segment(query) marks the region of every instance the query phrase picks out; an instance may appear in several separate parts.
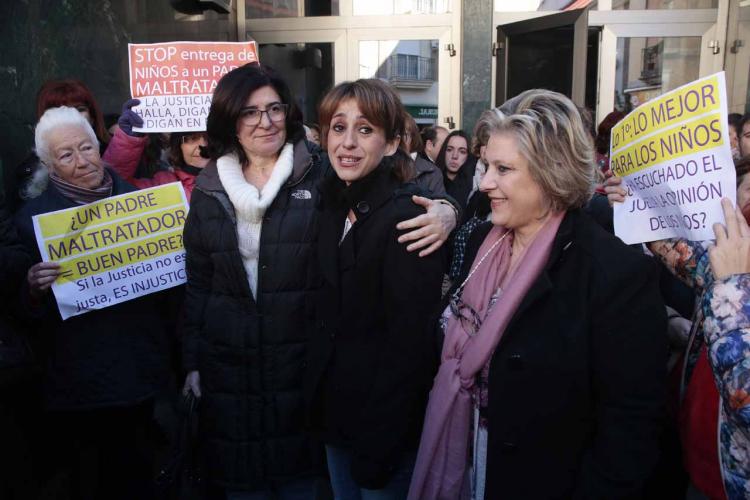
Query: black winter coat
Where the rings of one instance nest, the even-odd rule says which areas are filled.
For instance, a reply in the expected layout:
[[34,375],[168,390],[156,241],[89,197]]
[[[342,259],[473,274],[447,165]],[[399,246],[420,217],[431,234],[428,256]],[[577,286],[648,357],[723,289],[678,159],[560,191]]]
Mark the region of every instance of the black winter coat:
[[442,173],[435,164],[421,156],[418,155],[414,161],[415,171],[416,175],[413,181],[416,185],[438,197],[445,197],[446,193]]
[[325,168],[321,153],[303,140],[295,144],[293,172],[266,211],[261,231],[258,270],[257,297],[253,297],[238,246],[235,210],[220,181],[215,163],[209,164],[197,179],[184,234],[187,257],[187,272],[184,365],[186,371],[198,370],[201,378],[201,419],[211,480],[229,490],[254,490],[266,487],[272,482],[284,482],[312,473],[322,452],[314,446],[305,431],[305,416],[302,392],[308,325],[312,318],[310,294],[317,282],[309,273],[316,218],[317,183]]
[[[54,297],[51,291],[39,305],[31,305],[26,279],[19,293],[22,310],[37,336],[35,347],[40,347],[43,351],[35,353],[42,358],[45,366],[45,399],[47,408],[57,410],[76,410],[137,404],[151,398],[165,382],[167,374],[165,319],[161,310],[162,293],[157,293],[77,316],[62,321]],[[51,183],[41,195],[26,202],[16,215],[15,220],[19,234],[34,262],[40,262],[41,258],[35,239],[32,216],[77,206],[74,202],[64,197]],[[113,196],[137,190],[110,171],[113,178]]]
[[[420,193],[415,185],[402,185],[393,175],[385,162],[365,178],[345,188],[344,183],[332,176],[325,181],[316,261],[323,276],[323,286],[316,298],[316,329],[311,338],[306,393],[310,401],[313,424],[327,444],[345,448],[353,454],[352,476],[362,488],[382,488],[405,451],[416,449],[421,430],[427,396],[436,368],[432,347],[432,314],[439,303],[443,270],[442,250],[421,259],[416,252],[410,253],[397,239],[401,232],[396,229],[397,223],[424,212],[411,201],[411,195]],[[349,209],[355,212],[357,220],[339,246]]]
[[6,208],[3,192],[0,188],[0,388],[13,382],[30,368],[31,361],[27,340],[21,331],[20,327],[12,316],[12,306],[16,301],[17,292],[25,277],[31,262],[29,254],[19,240],[10,214]]
[[[665,308],[659,293],[658,271],[653,261],[601,229],[594,221],[578,210],[567,213],[558,231],[548,263],[519,306],[490,362],[489,383],[487,480],[485,498],[564,499],[575,498],[598,499],[640,498],[639,490],[657,462],[659,428],[665,397],[667,348]],[[488,223],[476,229],[469,243],[463,273],[456,283],[462,283],[492,225]]]
[[460,207],[461,213],[465,212],[469,201],[469,196],[473,186],[473,180],[476,170],[477,158],[472,155],[468,155],[466,162],[461,167],[453,180],[449,179],[447,175],[443,171],[443,176],[444,186],[447,194],[457,201]]
[[30,256],[18,238],[16,230],[11,215],[6,206],[3,191],[0,189],[0,282],[3,286],[0,290],[0,295],[3,311],[7,307],[10,296],[22,282],[30,265]]

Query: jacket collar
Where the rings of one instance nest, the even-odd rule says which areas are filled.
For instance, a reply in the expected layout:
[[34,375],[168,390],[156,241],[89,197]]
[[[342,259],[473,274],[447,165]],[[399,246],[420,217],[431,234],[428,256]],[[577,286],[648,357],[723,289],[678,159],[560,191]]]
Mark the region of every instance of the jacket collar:
[[[392,174],[390,161],[385,160],[376,169],[364,178],[355,182],[348,186],[336,176],[334,172],[330,172],[319,187],[324,214],[319,221],[318,260],[322,276],[331,286],[339,287],[339,273],[353,264],[355,257],[355,240],[357,231],[361,228],[363,223],[392,197],[394,190],[401,184]],[[344,241],[339,244],[344,226],[344,220],[350,208],[355,213],[357,220]]]
[[185,182],[187,180],[194,179],[201,173],[203,169],[201,168],[188,165],[177,167],[172,168],[172,172],[181,182]]
[[390,158],[386,157],[377,168],[365,177],[354,182],[348,186],[336,176],[335,172],[331,172],[321,185],[320,189],[324,205],[329,205],[335,209],[351,209],[355,214],[358,221],[364,220],[389,200],[400,183],[392,174],[392,166]]
[[[320,150],[315,146],[305,140],[301,140],[294,144],[293,165],[291,174],[284,186],[292,186],[302,181],[312,166],[315,159],[320,157]],[[212,160],[203,170],[196,180],[196,188],[208,193],[213,192],[225,192],[218,175],[218,171],[216,165],[216,161]]]
[[561,223],[552,245],[549,260],[519,305],[511,321],[506,329],[506,332],[511,332],[514,324],[533,303],[543,297],[553,289],[553,283],[549,274],[555,266],[564,260],[564,255],[573,243],[575,225],[580,215],[578,210],[570,210],[565,215]]
[[418,155],[414,162],[415,169],[417,176],[425,173],[429,173],[438,168],[430,161]]

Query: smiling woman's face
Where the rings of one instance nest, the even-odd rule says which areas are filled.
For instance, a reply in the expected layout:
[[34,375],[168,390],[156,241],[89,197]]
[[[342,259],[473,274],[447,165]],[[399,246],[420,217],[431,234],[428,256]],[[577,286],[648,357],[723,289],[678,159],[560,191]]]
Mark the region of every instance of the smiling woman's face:
[[49,132],[47,137],[52,163],[49,167],[64,181],[83,188],[92,189],[99,187],[102,182],[104,174],[103,167],[98,148],[84,128],[80,126],[59,126]]
[[[272,157],[277,156],[286,141],[286,135],[285,120],[277,121],[271,120],[268,113],[263,112],[260,121],[256,124],[248,123],[241,116],[237,123],[237,137],[248,158],[259,157]],[[274,105],[284,104],[281,98],[272,86],[265,86],[256,90],[250,95],[245,104],[245,108],[256,109],[264,111],[272,109]]]
[[512,229],[523,229],[528,226],[537,224],[546,212],[543,191],[531,175],[528,163],[520,153],[516,139],[513,135],[506,133],[491,135],[484,153],[488,163],[487,170],[480,184],[480,190],[488,195],[491,205],[491,219],[493,224]]

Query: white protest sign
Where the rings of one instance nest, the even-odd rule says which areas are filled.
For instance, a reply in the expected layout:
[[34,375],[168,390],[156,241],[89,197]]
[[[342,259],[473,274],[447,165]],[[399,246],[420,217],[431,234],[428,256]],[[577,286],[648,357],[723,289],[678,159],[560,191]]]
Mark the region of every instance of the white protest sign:
[[177,182],[104,199],[90,204],[34,216],[33,221],[37,243],[44,262],[54,261],[61,265],[61,276],[51,285],[63,319],[126,301],[185,283],[185,254],[182,237],[188,206],[182,183]]
[[629,192],[625,202],[614,205],[614,232],[626,243],[631,244],[677,237],[695,241],[712,240],[714,236],[712,229],[713,222],[724,222],[720,199],[725,196],[734,202],[736,197],[735,174],[728,133],[727,110],[727,99],[724,72],[697,80],[671,91],[636,108],[612,129],[610,164],[612,172],[623,179],[623,187]]
[[239,66],[258,61],[257,44],[253,41],[243,42],[174,42],[147,44],[128,44],[131,97],[141,99],[141,104],[132,109],[144,119],[144,127],[133,129],[140,132],[204,131],[214,89],[222,76]]

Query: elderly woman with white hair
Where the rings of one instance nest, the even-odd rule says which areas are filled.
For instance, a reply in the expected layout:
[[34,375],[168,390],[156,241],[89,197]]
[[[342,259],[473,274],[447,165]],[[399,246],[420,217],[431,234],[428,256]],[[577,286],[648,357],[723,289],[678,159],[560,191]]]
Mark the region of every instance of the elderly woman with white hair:
[[496,109],[487,124],[486,171],[479,188],[491,199],[491,221],[477,228],[470,239],[461,275],[446,296],[440,325],[445,335],[441,365],[432,389],[409,499],[505,498],[547,499],[558,498],[637,498],[656,462],[658,429],[665,397],[666,319],[653,262],[606,232],[580,210],[590,195],[594,170],[592,141],[573,102],[559,93],[531,89]]
[[100,158],[97,138],[89,123],[74,108],[60,107],[47,110],[40,119],[35,129],[35,145],[48,177],[34,179],[41,193],[27,202],[14,217],[20,237],[37,263],[30,268],[20,294],[21,310],[33,325],[44,368],[43,383],[45,408],[50,418],[50,450],[57,466],[69,468],[71,483],[70,498],[150,498],[151,454],[146,433],[151,420],[153,396],[164,377],[166,365],[163,354],[164,330],[158,305],[159,295],[152,295],[73,317],[62,321],[49,288],[61,272],[59,265],[53,262],[42,263],[35,240],[32,216],[77,206],[135,190],[105,166]]

